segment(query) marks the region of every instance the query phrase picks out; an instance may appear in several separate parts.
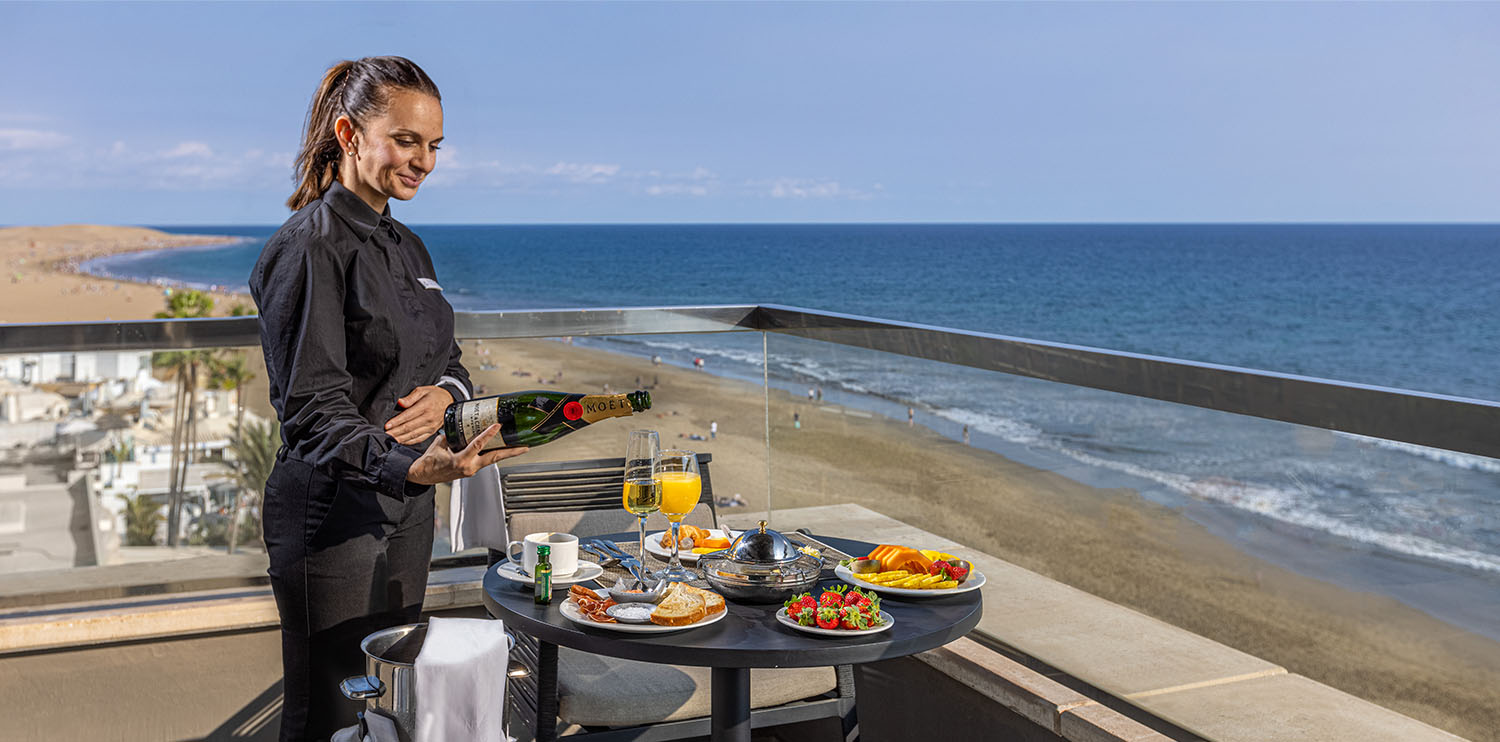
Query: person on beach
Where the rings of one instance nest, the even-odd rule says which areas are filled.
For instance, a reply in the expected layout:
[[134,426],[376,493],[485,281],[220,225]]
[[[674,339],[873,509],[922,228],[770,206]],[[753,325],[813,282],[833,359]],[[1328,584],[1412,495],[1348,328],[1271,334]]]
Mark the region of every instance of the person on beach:
[[295,212],[266,244],[248,282],[256,304],[272,402],[282,426],[282,444],[264,492],[263,519],[270,580],[281,621],[284,694],[280,740],[326,740],[341,727],[354,723],[362,704],[342,698],[339,680],[365,672],[359,642],[372,631],[420,620],[434,533],[434,484],[463,478],[498,460],[524,453],[524,448],[478,453],[499,430],[492,425],[462,451],[451,451],[438,433],[446,406],[472,391],[453,333],[453,318],[422,240],[390,215],[389,200],[410,200],[434,167],[444,125],[438,88],[417,65],[402,57],[372,57],[338,63],[326,72],[309,109],[302,146],[296,160],[297,189],[286,204]]

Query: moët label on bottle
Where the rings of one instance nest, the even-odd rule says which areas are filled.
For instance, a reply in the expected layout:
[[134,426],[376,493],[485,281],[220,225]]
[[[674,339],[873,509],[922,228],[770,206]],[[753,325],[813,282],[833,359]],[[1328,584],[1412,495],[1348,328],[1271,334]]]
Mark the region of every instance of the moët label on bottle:
[[591,423],[608,418],[628,416],[633,414],[634,410],[625,393],[615,395],[586,395],[579,400],[582,410],[582,419],[586,422]]

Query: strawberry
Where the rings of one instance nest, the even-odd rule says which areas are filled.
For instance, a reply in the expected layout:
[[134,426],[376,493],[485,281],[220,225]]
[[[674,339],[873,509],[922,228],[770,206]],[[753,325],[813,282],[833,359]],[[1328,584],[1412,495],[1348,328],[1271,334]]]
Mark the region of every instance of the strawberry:
[[861,592],[857,588],[846,593],[843,600],[844,605],[855,605],[862,596]]
[[860,608],[853,606],[846,606],[841,609],[840,621],[839,625],[844,629],[849,630],[861,630],[869,628],[869,618]]
[[798,609],[796,613],[791,615],[799,625],[806,626],[811,626],[815,624],[816,609],[810,606],[803,606]]
[[842,589],[836,588],[825,589],[818,599],[818,607],[828,607],[837,608],[844,605],[844,598]]
[[942,574],[945,580],[956,580],[961,581],[968,575],[968,570],[944,560],[936,560],[929,569],[929,574],[934,575]]
[[803,593],[789,600],[784,603],[789,616],[794,616],[803,608],[816,608],[818,604],[816,600],[812,597],[811,593]]
[[835,629],[839,627],[840,623],[839,609],[825,606],[818,609],[815,619],[816,626],[825,629]]

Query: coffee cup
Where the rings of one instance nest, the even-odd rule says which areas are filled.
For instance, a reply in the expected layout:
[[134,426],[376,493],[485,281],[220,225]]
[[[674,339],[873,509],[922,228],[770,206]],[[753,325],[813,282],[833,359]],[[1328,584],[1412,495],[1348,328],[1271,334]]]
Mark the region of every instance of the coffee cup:
[[577,570],[578,537],[569,533],[549,532],[539,532],[526,535],[522,541],[512,541],[508,544],[506,552],[508,560],[519,567],[525,575],[533,576],[537,560],[537,547],[545,545],[551,547],[550,560],[553,577],[563,577],[571,575]]

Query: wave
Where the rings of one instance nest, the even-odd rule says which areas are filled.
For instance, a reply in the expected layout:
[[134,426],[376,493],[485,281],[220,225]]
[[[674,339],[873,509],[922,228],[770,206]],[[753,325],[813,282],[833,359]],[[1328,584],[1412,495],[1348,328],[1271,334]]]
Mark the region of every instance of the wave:
[[1407,454],[1461,469],[1493,474],[1500,474],[1500,459],[1491,458],[1402,442],[1350,433],[1336,432],[1337,435],[1380,448]]
[[1412,534],[1397,533],[1356,524],[1327,515],[1304,505],[1304,493],[1285,490],[1270,486],[1222,478],[1203,478],[1159,471],[1126,462],[1114,461],[1056,446],[1051,447],[1083,463],[1124,473],[1156,482],[1184,495],[1229,506],[1239,510],[1402,554],[1456,564],[1483,571],[1500,572],[1500,555],[1466,549]]
[[973,430],[997,437],[1010,443],[1025,445],[1034,445],[1042,441],[1042,431],[1035,426],[1019,421],[995,416],[960,408],[938,408],[931,411],[935,415],[972,428]]
[[[1305,490],[1292,490],[1220,477],[1201,477],[1159,470],[1129,462],[1106,458],[1081,451],[1027,423],[966,409],[947,408],[935,410],[935,414],[1013,443],[1052,451],[1092,467],[1113,471],[1154,482],[1182,495],[1231,507],[1237,510],[1298,526],[1400,554],[1460,565],[1480,571],[1500,572],[1500,555],[1467,549],[1413,534],[1399,533],[1353,523],[1320,512],[1306,501],[1319,495]],[[1431,456],[1435,460],[1471,468],[1473,464],[1488,464],[1494,460],[1426,448],[1432,453],[1465,458],[1449,461],[1447,456]],[[1463,459],[1479,459],[1474,463]]]

